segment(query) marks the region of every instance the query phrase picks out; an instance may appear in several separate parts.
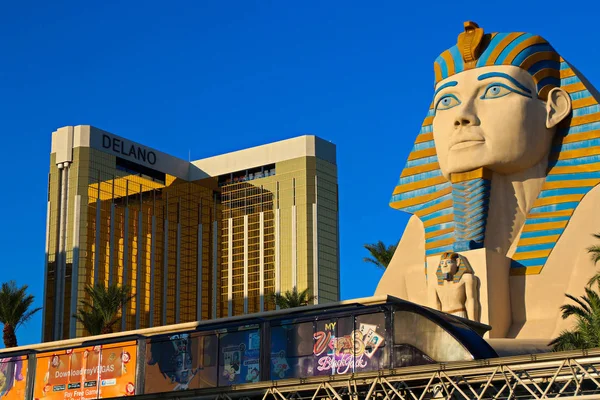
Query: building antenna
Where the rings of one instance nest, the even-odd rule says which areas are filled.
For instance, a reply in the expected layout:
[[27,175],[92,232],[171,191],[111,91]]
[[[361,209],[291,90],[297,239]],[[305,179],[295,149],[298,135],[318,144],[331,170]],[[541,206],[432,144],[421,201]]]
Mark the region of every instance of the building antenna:
[[191,151],[192,150],[188,149],[188,162],[191,162]]

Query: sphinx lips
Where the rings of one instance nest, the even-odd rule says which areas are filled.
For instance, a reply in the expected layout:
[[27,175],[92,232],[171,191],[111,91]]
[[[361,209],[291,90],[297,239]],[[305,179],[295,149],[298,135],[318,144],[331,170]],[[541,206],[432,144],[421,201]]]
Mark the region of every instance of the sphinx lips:
[[486,141],[484,140],[465,140],[467,141],[462,141],[455,144],[450,147],[451,150],[458,150],[468,148],[477,145],[482,144]]

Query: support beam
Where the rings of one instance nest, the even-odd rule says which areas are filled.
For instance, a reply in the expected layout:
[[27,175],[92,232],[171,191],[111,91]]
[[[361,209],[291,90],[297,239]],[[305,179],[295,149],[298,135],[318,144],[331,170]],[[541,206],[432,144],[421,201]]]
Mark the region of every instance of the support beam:
[[233,314],[233,275],[233,236],[233,219],[228,217],[228,238],[227,236],[228,243],[228,247],[227,266],[228,270],[227,281],[227,289],[228,311],[228,315],[230,318]]
[[196,317],[197,321],[202,321],[202,302],[203,268],[202,269],[203,262],[203,225],[200,223],[197,228],[197,286],[196,299],[197,297],[196,306]]
[[264,298],[265,294],[265,287],[264,254],[264,212],[260,211],[259,228],[259,289],[260,303],[260,307],[259,311],[263,312],[265,308]]
[[76,195],[74,204],[73,221],[72,257],[71,287],[70,312],[71,316],[70,320],[69,333],[70,338],[76,338],[77,319],[73,316],[77,313],[78,302],[79,276],[80,228],[81,199],[81,195]]
[[248,215],[244,215],[244,228],[243,251],[243,304],[244,314],[248,314]]

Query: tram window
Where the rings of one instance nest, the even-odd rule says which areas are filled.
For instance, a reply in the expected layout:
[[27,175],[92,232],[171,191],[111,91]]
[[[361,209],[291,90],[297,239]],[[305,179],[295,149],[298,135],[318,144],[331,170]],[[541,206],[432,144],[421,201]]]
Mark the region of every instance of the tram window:
[[355,368],[356,372],[367,371],[372,371],[384,368],[388,366],[389,350],[386,341],[386,318],[383,312],[376,313],[357,315],[355,321],[355,337],[354,341],[355,357]]
[[290,378],[300,378],[313,376],[313,322],[308,322],[277,326],[271,327],[271,343],[270,374],[271,380],[276,380]]
[[260,333],[258,329],[250,329],[239,331],[231,331],[219,334],[219,386],[226,386],[252,382],[258,382],[260,379],[260,367],[259,363],[260,349]]
[[215,387],[217,382],[217,367],[216,363],[217,353],[217,334],[178,334],[159,339],[151,339],[146,346],[145,393],[156,393],[199,388]]
[[426,364],[436,362],[461,361],[473,360],[472,356],[461,343],[443,328],[429,319],[419,314],[406,311],[396,311],[394,315],[394,363],[395,367]]

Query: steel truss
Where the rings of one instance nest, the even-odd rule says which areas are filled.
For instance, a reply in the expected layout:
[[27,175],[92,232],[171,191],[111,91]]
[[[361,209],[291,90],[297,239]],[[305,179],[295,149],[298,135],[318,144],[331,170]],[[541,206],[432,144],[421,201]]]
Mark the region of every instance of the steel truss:
[[216,390],[211,393],[204,391],[170,393],[157,396],[135,396],[141,398],[243,400],[421,400],[437,399],[468,400],[540,399],[577,397],[588,398],[600,398],[600,348],[587,351],[552,353],[533,355],[403,368],[367,373],[295,379],[244,385]]

